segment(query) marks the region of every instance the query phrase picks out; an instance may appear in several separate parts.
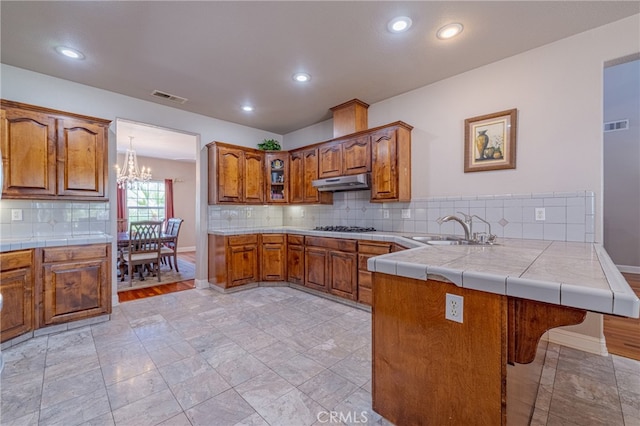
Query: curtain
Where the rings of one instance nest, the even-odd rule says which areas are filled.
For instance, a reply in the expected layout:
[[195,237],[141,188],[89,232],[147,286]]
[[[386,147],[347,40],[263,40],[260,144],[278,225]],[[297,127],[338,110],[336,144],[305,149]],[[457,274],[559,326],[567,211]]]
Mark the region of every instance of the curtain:
[[122,188],[118,187],[117,190],[117,232],[124,232],[128,231],[128,227],[127,220],[128,216],[127,205],[127,195],[126,188]]
[[167,219],[174,217],[174,207],[173,186],[173,179],[165,179],[165,226]]

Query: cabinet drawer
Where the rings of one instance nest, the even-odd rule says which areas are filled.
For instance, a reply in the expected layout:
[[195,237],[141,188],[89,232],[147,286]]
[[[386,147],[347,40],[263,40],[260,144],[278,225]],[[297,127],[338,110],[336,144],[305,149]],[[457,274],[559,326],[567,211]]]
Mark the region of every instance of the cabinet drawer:
[[45,248],[42,250],[43,254],[43,262],[46,263],[66,261],[77,260],[98,259],[107,257],[107,244],[97,244],[95,245],[69,246],[49,248]]
[[299,245],[303,245],[304,243],[304,236],[300,235],[289,235],[288,234],[287,239],[288,244]]
[[306,237],[305,242],[306,246],[312,246],[328,248],[330,249],[348,252],[355,252],[357,249],[357,240],[352,240],[335,238],[315,237]]
[[0,253],[0,270],[5,271],[31,266],[32,262],[32,250],[21,250],[19,251],[14,251],[10,252]]
[[372,273],[367,271],[359,271],[358,276],[358,285],[359,289],[363,288],[370,289],[372,288]]
[[281,234],[262,234],[262,243],[267,244],[283,244],[285,241],[285,236]]
[[367,271],[368,269],[367,263],[368,259],[375,256],[376,255],[363,254],[359,254],[358,257],[358,269],[362,271]]
[[391,253],[392,243],[376,242],[368,242],[360,241],[358,245],[359,253],[364,254],[378,255],[383,254]]
[[228,239],[228,244],[234,246],[234,245],[257,244],[258,240],[258,235],[256,234],[250,234],[248,235],[243,235],[229,236]]

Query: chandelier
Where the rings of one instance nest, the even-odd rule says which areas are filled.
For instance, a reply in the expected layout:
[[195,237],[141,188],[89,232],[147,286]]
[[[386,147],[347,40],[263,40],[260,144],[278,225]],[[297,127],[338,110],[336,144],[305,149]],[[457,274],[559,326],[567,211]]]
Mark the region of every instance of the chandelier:
[[125,155],[122,169],[116,164],[117,176],[117,183],[119,188],[137,189],[141,183],[148,182],[151,178],[150,168],[142,167],[142,170],[139,169],[136,153],[132,147],[132,143],[133,137],[129,136],[130,144]]

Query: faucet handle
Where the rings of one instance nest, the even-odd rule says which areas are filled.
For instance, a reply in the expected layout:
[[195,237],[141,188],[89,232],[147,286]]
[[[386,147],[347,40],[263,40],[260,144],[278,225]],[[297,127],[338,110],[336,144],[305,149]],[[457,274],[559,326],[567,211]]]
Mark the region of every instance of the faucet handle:
[[461,214],[464,218],[465,222],[467,222],[467,223],[472,221],[472,216],[467,214],[463,212],[458,211],[457,213]]

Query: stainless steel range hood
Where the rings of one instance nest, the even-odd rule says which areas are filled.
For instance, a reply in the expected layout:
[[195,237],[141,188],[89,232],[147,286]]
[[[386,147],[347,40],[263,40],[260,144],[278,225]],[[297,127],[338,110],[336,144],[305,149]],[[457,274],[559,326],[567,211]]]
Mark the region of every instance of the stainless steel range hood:
[[369,174],[363,172],[362,174],[343,176],[316,180],[312,181],[312,186],[316,188],[320,191],[336,192],[341,191],[352,191],[369,189],[369,183],[370,179]]

